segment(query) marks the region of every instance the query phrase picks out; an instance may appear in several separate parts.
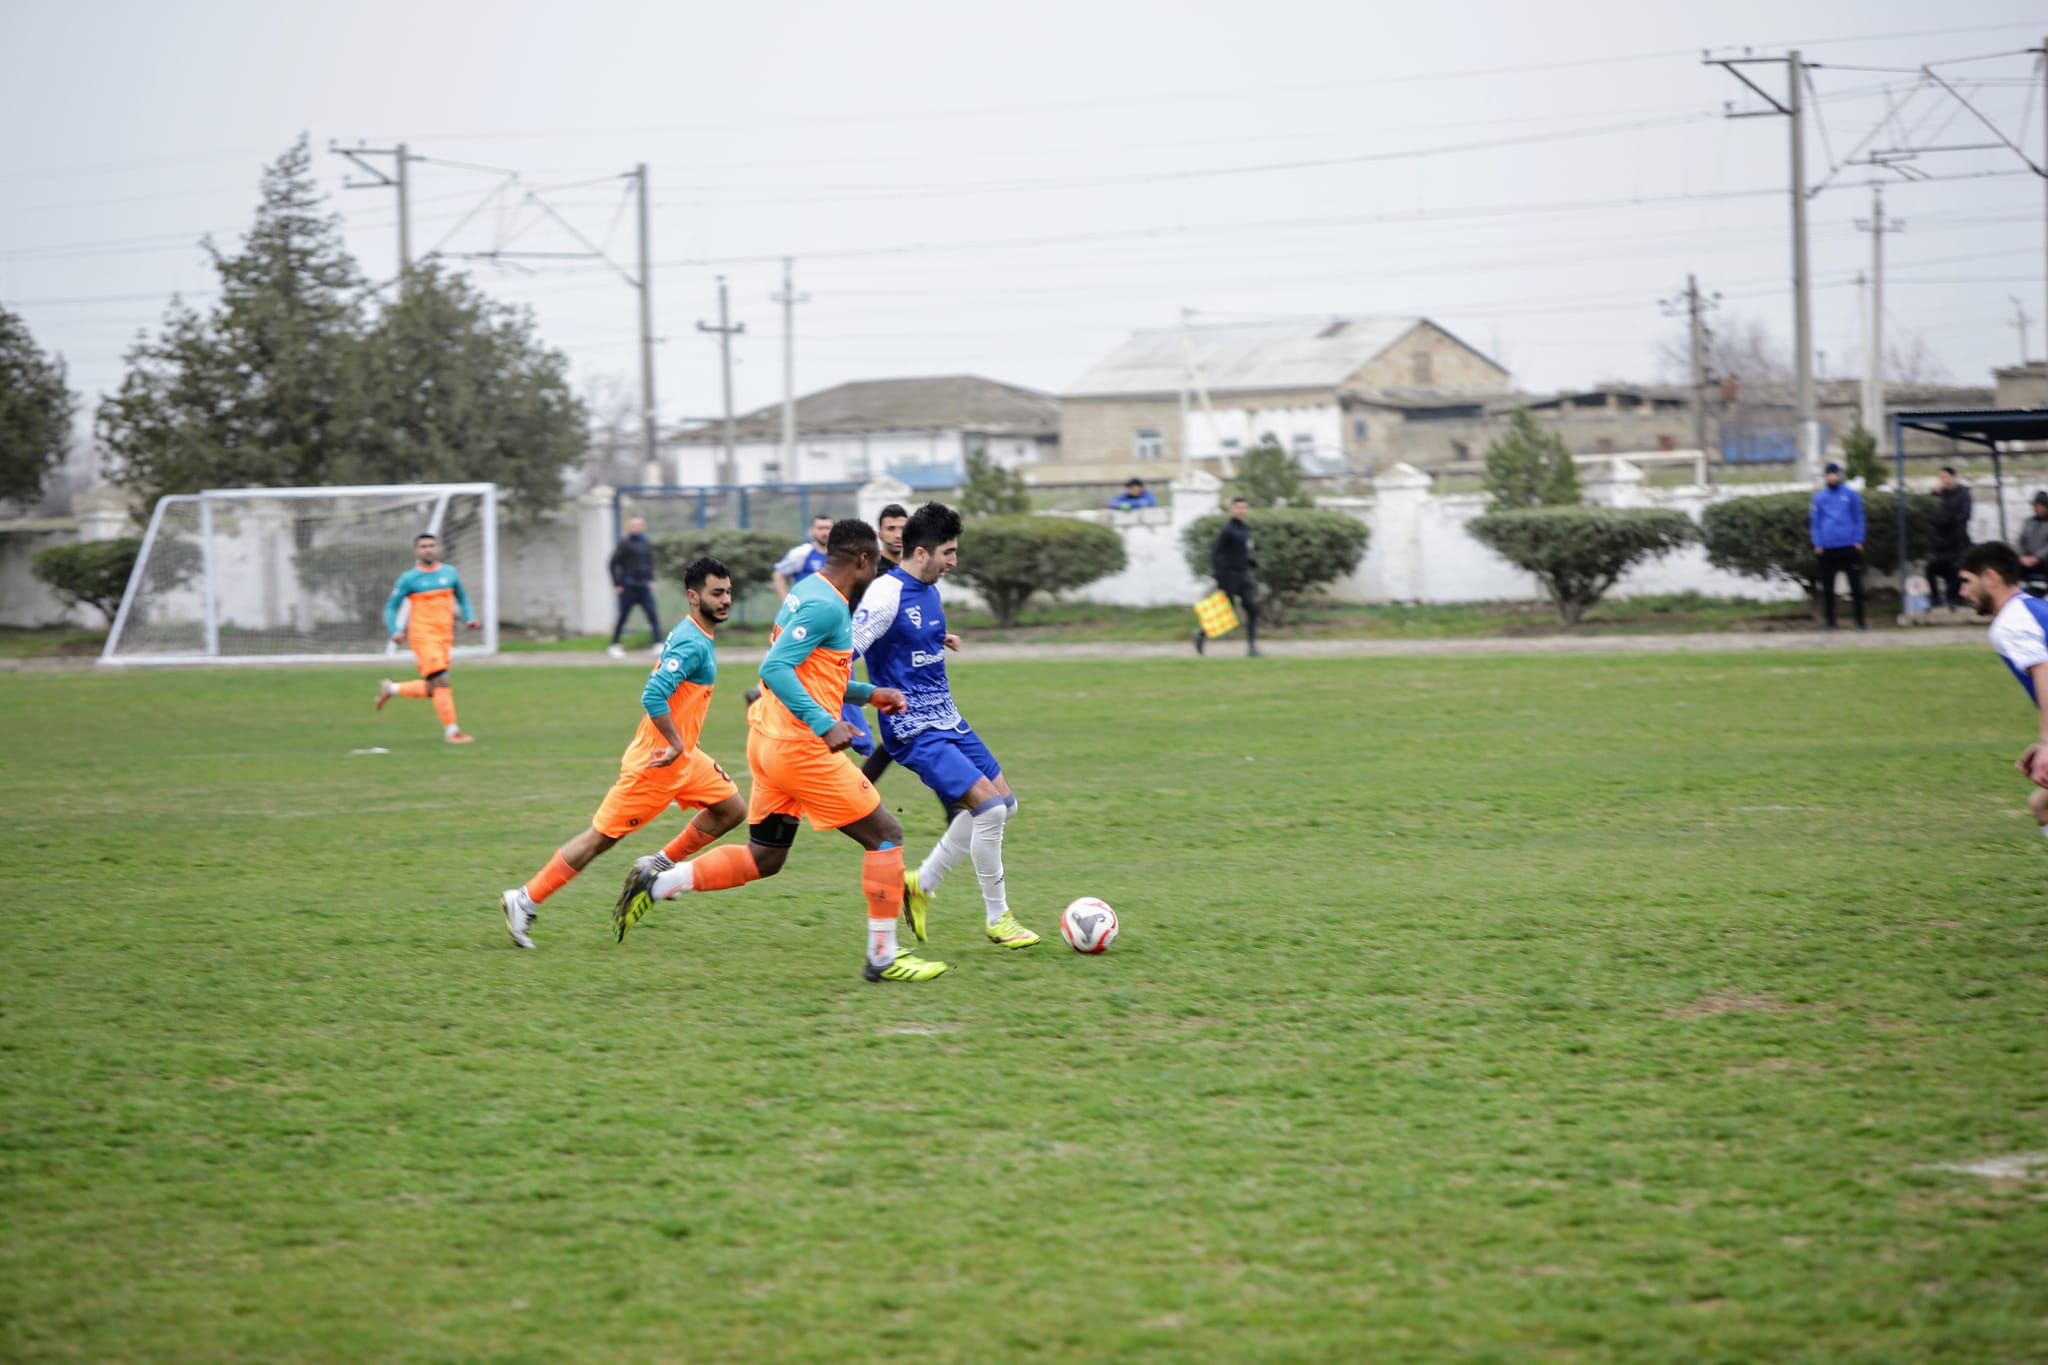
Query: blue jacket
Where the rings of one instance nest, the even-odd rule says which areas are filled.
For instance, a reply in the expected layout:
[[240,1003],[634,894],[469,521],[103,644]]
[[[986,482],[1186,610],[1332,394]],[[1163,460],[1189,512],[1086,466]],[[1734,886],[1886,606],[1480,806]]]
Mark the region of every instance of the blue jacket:
[[1859,545],[1865,542],[1865,516],[1861,496],[1844,484],[1832,487],[1824,486],[1815,493],[1810,507],[1809,526],[1811,543],[1818,549],[1832,549]]

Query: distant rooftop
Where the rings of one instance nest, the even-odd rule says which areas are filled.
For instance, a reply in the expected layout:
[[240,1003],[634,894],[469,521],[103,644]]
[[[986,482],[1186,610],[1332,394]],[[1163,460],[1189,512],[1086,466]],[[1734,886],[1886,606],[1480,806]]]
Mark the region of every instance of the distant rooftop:
[[[853,381],[797,398],[795,405],[796,428],[803,435],[844,435],[961,429],[971,432],[1032,438],[1057,436],[1059,425],[1059,400],[1051,394],[970,375]],[[743,441],[779,438],[783,411],[779,403],[756,409],[736,419],[736,438]],[[722,441],[722,423],[713,422],[671,434],[670,440],[693,444]]]
[[1212,392],[1329,388],[1339,386],[1428,319],[1415,317],[1302,319],[1147,329],[1135,333],[1063,391],[1063,398],[1178,392],[1192,367],[1202,385]]

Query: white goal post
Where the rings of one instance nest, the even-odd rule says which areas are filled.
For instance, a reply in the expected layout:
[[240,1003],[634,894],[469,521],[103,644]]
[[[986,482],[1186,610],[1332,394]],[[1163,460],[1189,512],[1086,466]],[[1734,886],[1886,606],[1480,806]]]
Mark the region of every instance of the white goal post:
[[456,658],[493,654],[498,649],[498,489],[493,483],[460,483],[338,487],[221,489],[161,498],[156,505],[99,663],[103,664],[345,662],[404,655],[388,638],[382,611],[398,576],[414,563],[413,540],[423,532],[439,537],[442,560],[458,570],[481,630],[457,629]]

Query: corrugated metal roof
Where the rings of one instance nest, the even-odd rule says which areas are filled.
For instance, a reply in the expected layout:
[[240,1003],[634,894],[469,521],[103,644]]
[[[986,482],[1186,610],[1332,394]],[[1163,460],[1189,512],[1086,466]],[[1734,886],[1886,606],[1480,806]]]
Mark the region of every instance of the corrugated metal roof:
[[1336,387],[1426,320],[1419,317],[1292,320],[1148,329],[1137,332],[1063,391],[1063,398],[1179,392],[1188,373],[1191,352],[1200,381],[1212,392]]
[[[795,405],[797,430],[804,435],[848,434],[959,429],[1023,437],[1057,436],[1059,399],[1043,392],[970,375],[853,381],[798,398]],[[780,403],[759,408],[736,419],[736,434],[740,441],[779,438],[782,416]],[[722,440],[722,423],[710,423],[675,434],[672,439],[690,444]]]

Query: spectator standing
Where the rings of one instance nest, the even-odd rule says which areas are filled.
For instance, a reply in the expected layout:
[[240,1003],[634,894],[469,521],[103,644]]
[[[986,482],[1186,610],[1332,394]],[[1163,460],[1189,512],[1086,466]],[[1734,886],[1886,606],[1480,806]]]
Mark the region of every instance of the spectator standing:
[[1108,505],[1112,509],[1125,511],[1157,507],[1157,499],[1146,487],[1141,479],[1134,477],[1127,481],[1123,492],[1110,500]]
[[2023,579],[2036,579],[2048,576],[2048,491],[2037,491],[2032,497],[2032,515],[2022,524],[2017,539],[2017,551]]
[[1954,610],[1962,609],[1959,562],[1970,546],[1969,525],[1973,509],[1972,493],[1961,484],[1953,467],[1944,466],[1939,472],[1937,494],[1938,502],[1926,571],[1932,592],[1933,605]]
[[1810,539],[1819,562],[1826,631],[1837,629],[1834,586],[1838,573],[1847,575],[1858,631],[1867,630],[1862,575],[1865,516],[1861,495],[1844,484],[1841,464],[1830,462],[1825,469],[1825,486],[1816,492],[1809,509]]
[[654,561],[652,545],[645,533],[645,520],[635,515],[625,522],[625,534],[617,543],[609,561],[609,569],[618,603],[618,612],[613,635],[607,652],[612,659],[625,658],[621,637],[633,607],[640,607],[649,624],[655,656],[661,656],[665,640],[653,591]]
[[[1247,657],[1263,657],[1256,644],[1256,588],[1252,573],[1258,566],[1254,542],[1248,522],[1249,504],[1245,497],[1231,499],[1228,518],[1219,531],[1211,553],[1212,574],[1220,591],[1227,595],[1247,628]],[[1199,626],[1194,629],[1193,642],[1198,653],[1205,653],[1206,636]]]

